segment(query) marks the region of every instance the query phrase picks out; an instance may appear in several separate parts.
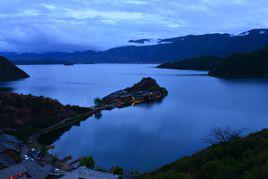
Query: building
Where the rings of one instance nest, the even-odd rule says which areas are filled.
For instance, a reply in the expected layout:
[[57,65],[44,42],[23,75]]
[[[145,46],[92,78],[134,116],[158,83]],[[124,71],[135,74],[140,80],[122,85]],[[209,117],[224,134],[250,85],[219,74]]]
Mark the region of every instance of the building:
[[12,159],[9,157],[5,155],[0,155],[0,169],[7,167],[9,167],[16,164],[16,162]]
[[11,135],[3,133],[1,133],[0,136],[0,151],[1,155],[3,153],[15,152],[19,151],[22,143],[15,137]]
[[117,91],[106,96],[101,100],[108,101],[113,100],[120,97],[121,96],[127,94],[127,91],[123,90],[118,90],[120,91]]
[[3,133],[1,133],[0,136],[0,168],[8,167],[13,165],[16,164],[15,160],[18,159],[19,153],[21,149],[22,143],[15,137],[14,136]]
[[119,177],[120,176],[108,173],[92,170],[89,169],[84,166],[82,166],[73,171],[68,173],[60,179],[118,179]]
[[3,178],[4,179],[12,179],[12,177],[15,178],[26,177],[27,179],[27,168],[22,164],[16,164],[18,165],[14,165],[10,167],[0,170],[0,173],[1,179]]
[[11,179],[15,178],[18,179],[22,178],[26,178],[43,179],[52,178],[54,177],[52,172],[51,172],[53,168],[49,165],[45,165],[43,166],[39,165],[36,161],[26,160],[28,161],[23,161],[22,163],[14,165],[10,167],[0,170],[0,178],[7,179]]

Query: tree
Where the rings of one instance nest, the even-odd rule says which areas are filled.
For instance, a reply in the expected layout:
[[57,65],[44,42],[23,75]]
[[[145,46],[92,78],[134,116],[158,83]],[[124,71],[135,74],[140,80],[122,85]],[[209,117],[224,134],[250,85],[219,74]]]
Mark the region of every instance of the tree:
[[43,156],[47,154],[48,153],[48,149],[46,145],[43,145],[39,144],[39,148],[40,152]]
[[98,97],[97,96],[94,100],[95,107],[96,106],[101,106],[102,104],[102,99]]
[[110,169],[110,173],[118,175],[123,175],[124,172],[122,167],[114,166],[116,167],[113,167]]
[[51,156],[51,162],[53,165],[57,163],[59,161],[57,157],[58,156],[52,155]]
[[87,156],[89,157],[83,157],[80,161],[80,166],[85,166],[90,169],[94,169],[95,167],[95,162],[92,156]]
[[241,134],[243,131],[242,129],[236,130],[232,130],[228,127],[223,128],[215,127],[217,128],[212,129],[208,137],[204,139],[205,142],[212,145],[217,144],[224,144],[232,140],[241,136]]

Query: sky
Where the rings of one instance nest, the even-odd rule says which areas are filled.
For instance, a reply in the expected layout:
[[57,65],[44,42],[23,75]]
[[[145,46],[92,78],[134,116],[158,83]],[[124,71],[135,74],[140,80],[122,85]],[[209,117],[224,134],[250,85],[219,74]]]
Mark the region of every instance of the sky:
[[68,52],[88,50],[105,50],[109,48],[127,45],[129,40],[133,40],[147,38],[167,38],[187,35],[192,34],[219,33],[225,33],[237,34],[255,28],[268,28],[268,0],[0,0],[0,51],[33,52],[64,51]]

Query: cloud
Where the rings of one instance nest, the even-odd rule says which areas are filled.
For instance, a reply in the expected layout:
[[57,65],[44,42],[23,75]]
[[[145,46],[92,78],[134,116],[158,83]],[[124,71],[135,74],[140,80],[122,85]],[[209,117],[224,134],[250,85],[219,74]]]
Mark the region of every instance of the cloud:
[[35,52],[54,51],[71,51],[93,49],[101,50],[122,45],[126,45],[128,40],[132,39],[147,38],[166,38],[190,34],[196,34],[220,32],[237,33],[254,28],[263,28],[268,27],[268,21],[266,21],[268,14],[268,2],[265,0],[252,1],[248,0],[231,0],[227,1],[217,0],[172,0],[168,1],[156,0],[85,0],[81,1],[75,0],[53,0],[41,1],[9,0],[1,0],[0,13],[0,51],[31,51]]

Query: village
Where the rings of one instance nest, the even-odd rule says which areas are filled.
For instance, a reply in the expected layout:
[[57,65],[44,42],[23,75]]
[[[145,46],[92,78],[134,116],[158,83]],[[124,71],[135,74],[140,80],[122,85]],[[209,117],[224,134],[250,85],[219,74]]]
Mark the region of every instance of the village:
[[53,147],[48,147],[44,150],[43,146],[39,146],[33,143],[28,143],[26,144],[19,140],[15,137],[9,134],[5,133],[0,133],[0,179],[23,179],[27,178],[44,179],[53,179],[60,178],[64,179],[75,178],[108,178],[115,179],[121,176],[113,174],[93,170],[79,164],[80,159],[73,160],[71,156],[68,156],[62,159],[58,159],[54,156],[48,153],[46,150],[53,149]]

